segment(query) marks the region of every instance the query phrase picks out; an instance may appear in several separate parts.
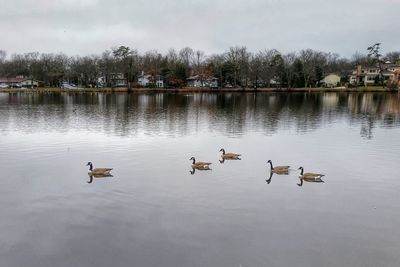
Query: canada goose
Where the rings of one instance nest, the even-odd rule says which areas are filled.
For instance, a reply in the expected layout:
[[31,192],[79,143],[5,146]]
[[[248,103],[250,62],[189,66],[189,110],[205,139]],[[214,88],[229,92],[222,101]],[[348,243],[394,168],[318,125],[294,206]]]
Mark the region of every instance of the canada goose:
[[314,173],[304,173],[304,168],[302,167],[297,168],[302,171],[301,172],[299,176],[300,179],[303,179],[307,181],[307,179],[311,179],[312,181],[312,179],[316,180],[314,179],[319,179],[324,176],[325,176],[324,174]]
[[271,168],[271,172],[273,172],[279,174],[288,174],[290,166],[276,166],[274,167],[271,160],[268,160],[267,163],[269,163]]
[[238,158],[242,155],[241,154],[231,153],[225,153],[225,151],[222,147],[219,152],[222,152],[222,156],[221,154],[222,159],[233,160],[231,159],[240,160],[240,158]]
[[110,175],[110,173],[113,168],[97,168],[93,169],[93,164],[90,162],[88,162],[86,166],[89,166],[89,170],[88,174],[91,175],[95,176],[98,175],[98,176],[103,175]]
[[93,182],[93,178],[101,178],[112,177],[114,176],[110,174],[106,175],[90,175],[89,173],[89,181],[87,181],[87,183],[91,183]]
[[193,157],[192,157],[189,159],[193,161],[192,163],[192,167],[193,169],[204,170],[210,170],[209,165],[213,164],[212,163],[202,162],[196,162],[195,158]]

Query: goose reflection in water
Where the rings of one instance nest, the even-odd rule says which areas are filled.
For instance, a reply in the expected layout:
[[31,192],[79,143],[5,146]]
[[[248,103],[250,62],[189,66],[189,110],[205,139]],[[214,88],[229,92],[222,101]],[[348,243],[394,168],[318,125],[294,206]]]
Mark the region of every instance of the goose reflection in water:
[[289,174],[289,170],[288,169],[284,171],[274,172],[271,171],[270,174],[269,179],[266,180],[267,184],[270,184],[272,180],[272,178],[274,174],[279,175],[287,175]]
[[113,175],[109,174],[107,175],[88,175],[89,177],[89,181],[86,182],[89,183],[89,184],[93,182],[94,179],[92,178],[102,178],[113,177]]
[[223,158],[218,161],[222,164],[226,161],[234,161],[241,160],[241,158]]
[[303,178],[305,177],[301,178],[300,176],[299,180],[300,178],[300,183],[298,184],[297,185],[301,187],[303,185],[303,181],[307,182],[316,183],[324,183],[324,182],[320,177],[316,178],[315,177],[313,178]]
[[193,169],[189,171],[191,175],[194,175],[196,171],[197,170],[202,171],[213,170],[210,168],[191,168]]

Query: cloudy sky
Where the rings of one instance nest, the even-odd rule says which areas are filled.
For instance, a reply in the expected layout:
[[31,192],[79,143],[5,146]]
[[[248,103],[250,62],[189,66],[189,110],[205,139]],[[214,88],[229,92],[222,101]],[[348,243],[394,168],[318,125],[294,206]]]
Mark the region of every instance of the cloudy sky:
[[400,50],[399,18],[400,10],[400,0],[211,0],[28,0],[0,0],[0,49],[6,50],[8,54],[34,51],[45,52],[64,52],[70,55],[100,53],[106,49],[120,45],[125,45],[136,48],[140,51],[155,49],[163,52],[171,48],[178,49],[187,46],[205,51],[207,53],[222,52],[231,46],[244,45],[251,51],[274,48],[286,52],[309,48],[338,53],[344,56],[350,56],[356,51],[364,52],[366,47],[375,42],[382,42],[384,52]]

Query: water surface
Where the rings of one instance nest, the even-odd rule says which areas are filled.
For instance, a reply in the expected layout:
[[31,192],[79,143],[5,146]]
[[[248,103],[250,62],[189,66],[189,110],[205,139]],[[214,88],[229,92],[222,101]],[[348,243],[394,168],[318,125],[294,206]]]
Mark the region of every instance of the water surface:
[[[9,267],[32,266],[117,266],[386,266],[400,266],[400,229],[400,182],[398,172],[400,149],[400,98],[398,94],[372,93],[346,93],[186,94],[15,94],[0,93],[0,165],[2,169],[0,181],[0,265]],[[297,169],[301,165],[308,171],[325,173],[324,183],[306,183],[300,188]],[[89,160],[99,167],[113,167],[113,177],[88,179],[86,164]],[[191,176],[189,159],[194,156],[199,160],[212,162],[212,171],[197,171]],[[292,165],[290,175],[273,175],[270,181],[268,158],[276,165]],[[242,160],[219,162],[221,147],[230,152],[243,153]]]

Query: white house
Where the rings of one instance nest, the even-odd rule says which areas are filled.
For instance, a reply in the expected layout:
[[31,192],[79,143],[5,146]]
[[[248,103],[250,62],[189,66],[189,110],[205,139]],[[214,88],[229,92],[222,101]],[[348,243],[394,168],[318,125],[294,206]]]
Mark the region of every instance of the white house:
[[24,79],[21,83],[22,87],[27,87],[29,88],[38,87],[40,82],[38,80],[34,79],[31,79],[27,78],[29,79]]
[[151,75],[145,75],[143,70],[141,74],[138,78],[138,84],[144,87],[147,87],[149,85],[150,81]]
[[164,87],[164,83],[161,75],[156,75],[156,77],[155,77],[152,75],[148,74],[144,74],[144,72],[143,70],[141,74],[138,78],[138,84],[143,87],[147,87],[154,84],[156,86],[154,87],[160,88]]
[[214,77],[208,77],[204,75],[196,75],[188,78],[187,79],[187,86],[190,87],[209,87],[214,88],[218,87],[218,79]]
[[18,76],[16,77],[0,77],[0,87],[3,88],[14,88],[29,87],[27,88],[38,87],[40,82],[40,81],[31,78],[27,78],[23,76]]

